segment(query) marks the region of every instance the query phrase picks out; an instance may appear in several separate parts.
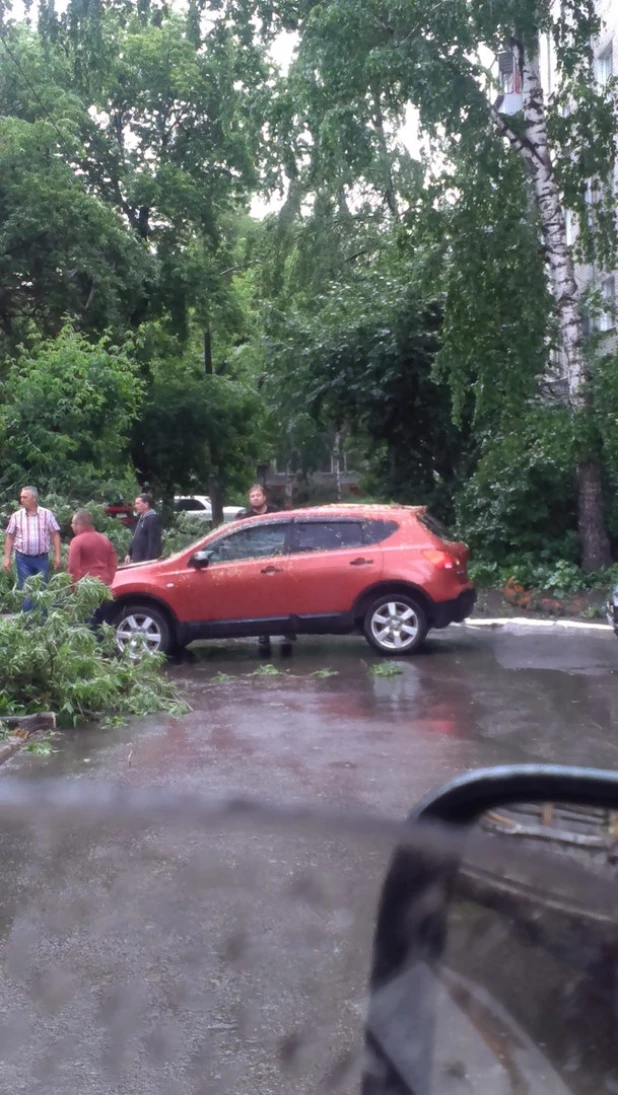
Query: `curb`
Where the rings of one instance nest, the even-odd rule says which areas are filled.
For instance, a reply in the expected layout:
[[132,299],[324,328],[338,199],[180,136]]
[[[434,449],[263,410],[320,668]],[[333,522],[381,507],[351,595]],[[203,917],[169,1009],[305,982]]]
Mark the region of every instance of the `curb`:
[[596,630],[606,632],[613,632],[613,628],[610,624],[604,623],[557,619],[551,620],[522,617],[501,617],[497,618],[470,618],[463,622],[465,627],[505,627],[512,625],[528,627],[573,629],[586,630]]
[[21,749],[26,739],[22,740],[16,740],[0,746],[0,766],[6,762],[17,752]]

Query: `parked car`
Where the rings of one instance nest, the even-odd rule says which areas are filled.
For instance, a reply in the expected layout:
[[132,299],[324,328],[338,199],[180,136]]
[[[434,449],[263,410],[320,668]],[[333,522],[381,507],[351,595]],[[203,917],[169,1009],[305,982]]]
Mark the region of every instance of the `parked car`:
[[153,651],[168,652],[198,639],[269,634],[340,634],[360,631],[374,649],[385,655],[410,655],[421,646],[429,628],[442,628],[469,615],[475,600],[474,587],[467,574],[467,547],[449,539],[423,507],[356,505],[326,506],[259,516],[217,530],[170,558],[120,567],[113,582],[109,620],[114,623],[120,649],[144,644]]
[[[176,513],[184,513],[189,516],[205,522],[212,522],[212,507],[210,498],[207,496],[175,496],[173,503],[173,508]],[[238,515],[242,512],[242,507],[236,506],[228,506],[223,508],[224,521],[229,522],[237,519]]]
[[119,502],[117,503],[112,503],[104,505],[104,511],[107,516],[117,520],[128,528],[132,528],[136,524],[136,519],[133,507],[134,506]]

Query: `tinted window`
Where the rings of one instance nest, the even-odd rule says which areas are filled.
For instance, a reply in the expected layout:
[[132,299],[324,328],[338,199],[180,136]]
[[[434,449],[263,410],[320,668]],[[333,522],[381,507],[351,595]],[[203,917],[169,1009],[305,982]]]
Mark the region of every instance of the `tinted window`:
[[206,507],[201,502],[196,499],[180,499],[174,502],[174,509],[178,511],[196,511],[198,510],[203,511]]
[[359,547],[364,544],[361,523],[345,521],[339,522],[318,522],[296,523],[295,528],[294,552],[304,552],[330,550]]
[[418,516],[419,521],[432,533],[445,541],[453,541],[455,538],[438,519],[427,512]]
[[286,534],[289,524],[283,523],[256,526],[235,532],[217,542],[211,549],[210,563],[244,560],[282,554],[284,550]]
[[390,520],[377,520],[365,520],[362,525],[365,544],[376,544],[386,539],[397,531],[399,527],[396,521]]

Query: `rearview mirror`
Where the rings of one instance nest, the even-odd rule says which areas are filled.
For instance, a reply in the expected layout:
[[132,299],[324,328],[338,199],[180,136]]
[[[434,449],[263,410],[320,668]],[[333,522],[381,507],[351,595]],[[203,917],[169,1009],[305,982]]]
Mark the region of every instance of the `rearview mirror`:
[[425,801],[413,820],[445,826],[454,821],[465,827],[462,849],[438,868],[401,848],[393,858],[383,891],[375,938],[367,1030],[368,1064],[363,1086],[364,1095],[456,1095],[524,1091],[532,1095],[581,1095],[618,1089],[618,776],[594,770],[523,766],[486,771],[458,781]]
[[189,564],[188,565],[198,569],[204,568],[208,566],[212,553],[209,549],[202,549],[194,553],[189,560]]

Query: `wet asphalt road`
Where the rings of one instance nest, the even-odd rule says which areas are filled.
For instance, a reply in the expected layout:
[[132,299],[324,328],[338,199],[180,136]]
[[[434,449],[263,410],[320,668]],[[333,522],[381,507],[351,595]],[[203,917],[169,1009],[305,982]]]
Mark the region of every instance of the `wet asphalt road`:
[[[84,815],[60,825],[37,815],[35,784],[30,815],[10,820],[0,865],[0,944],[5,975],[0,982],[0,1092],[54,1092],[63,1095],[144,1095],[214,1092],[255,1095],[318,1090],[356,1091],[358,1075],[357,1049],[373,917],[388,852],[364,836],[258,829],[203,832],[193,824],[129,826],[121,812],[90,825]],[[96,728],[64,733],[48,759],[22,753],[3,768],[0,780],[111,780],[123,786],[259,796],[271,802],[309,803],[403,818],[426,791],[473,767],[513,762],[558,762],[615,768],[618,763],[618,644],[611,632],[453,628],[429,638],[425,652],[400,664],[401,674],[377,676],[371,668],[385,666],[360,639],[302,639],[289,659],[272,650],[277,674],[254,675],[262,666],[253,643],[210,646],[170,668],[194,709],[187,716],[154,718],[111,730]]]
[[[20,754],[4,771],[4,775],[35,778],[53,776],[123,780],[143,784],[160,783],[212,793],[240,792],[288,802],[322,802],[335,807],[364,807],[395,817],[404,817],[424,793],[454,776],[478,766],[534,761],[618,767],[618,643],[611,632],[589,630],[477,629],[454,626],[430,637],[422,654],[396,663],[402,672],[389,677],[374,674],[393,664],[375,656],[362,639],[301,639],[294,645],[292,656],[284,659],[274,643],[271,661],[278,674],[268,675],[253,642],[204,646],[169,669],[194,710],[184,718],[156,717],[114,730],[90,729],[64,733],[53,756],[47,759]],[[337,674],[322,679],[322,670]]]

